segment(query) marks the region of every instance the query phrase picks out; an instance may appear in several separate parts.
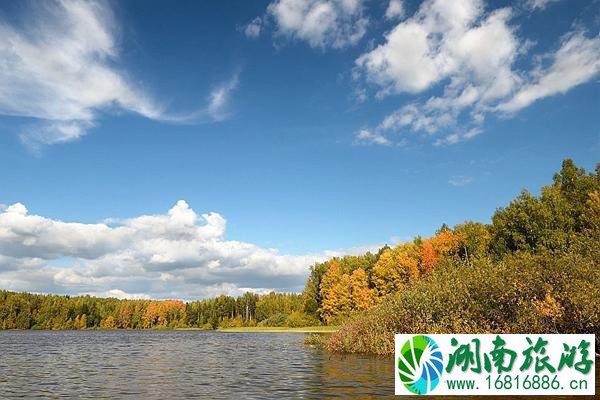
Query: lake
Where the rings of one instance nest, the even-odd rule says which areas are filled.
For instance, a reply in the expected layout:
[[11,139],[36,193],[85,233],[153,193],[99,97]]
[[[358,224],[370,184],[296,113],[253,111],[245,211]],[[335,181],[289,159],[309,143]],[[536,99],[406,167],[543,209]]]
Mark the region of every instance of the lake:
[[[149,331],[0,331],[0,398],[60,397],[81,398],[135,398],[154,399],[179,398],[237,399],[350,397],[354,398],[393,397],[394,383],[393,360],[363,356],[347,356],[331,355],[318,348],[304,345],[305,333],[239,333],[200,331]],[[526,397],[471,396],[454,398],[484,399],[488,400]],[[600,381],[598,359],[596,365],[596,392]]]
[[305,333],[233,333],[198,331],[150,331],[0,331],[0,398],[32,397],[80,397],[109,398],[140,397],[147,399],[159,399],[179,397],[221,399],[284,398],[319,398],[339,396],[366,397],[377,395],[392,395],[394,389],[393,360],[358,356],[331,356],[317,348],[303,344]]

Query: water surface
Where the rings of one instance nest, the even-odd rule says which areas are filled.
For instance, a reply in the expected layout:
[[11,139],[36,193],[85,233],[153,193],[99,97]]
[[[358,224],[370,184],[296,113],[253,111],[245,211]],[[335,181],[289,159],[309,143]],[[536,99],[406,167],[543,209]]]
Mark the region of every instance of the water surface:
[[[0,398],[118,398],[170,399],[177,398],[221,399],[325,398],[342,397],[356,398],[393,397],[394,385],[393,359],[351,355],[347,356],[331,355],[318,348],[304,345],[305,333],[247,333],[192,331],[150,331],[0,331]],[[459,396],[452,399],[504,400],[528,397],[522,396]],[[599,394],[600,374],[599,359],[596,359],[596,390]],[[559,396],[545,398],[566,399],[573,397]],[[587,399],[578,395],[578,400]]]
[[195,331],[0,331],[0,396],[4,398],[31,397],[122,398],[142,397],[146,399],[180,398],[241,399],[266,398],[326,398],[344,396],[369,398],[378,395],[393,395],[393,360],[358,356],[330,356],[322,350],[303,344],[305,335],[300,333],[234,333]]

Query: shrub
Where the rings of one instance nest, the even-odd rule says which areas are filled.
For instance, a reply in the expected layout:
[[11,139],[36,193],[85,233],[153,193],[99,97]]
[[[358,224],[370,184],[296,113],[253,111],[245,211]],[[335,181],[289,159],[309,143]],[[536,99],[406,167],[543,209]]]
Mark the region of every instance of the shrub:
[[219,324],[219,328],[235,328],[242,327],[244,326],[244,322],[242,318],[240,317],[237,317],[233,318],[224,318]]
[[311,333],[305,337],[304,342],[305,345],[315,346],[322,347],[326,345],[328,337],[328,334],[320,333]]
[[294,311],[286,318],[285,325],[289,327],[300,327],[320,325],[320,323],[318,319],[303,312],[298,311]]
[[275,327],[280,327],[285,326],[286,322],[286,315],[283,313],[277,313],[268,318],[263,320],[258,323],[258,326]]
[[394,353],[394,333],[594,333],[600,340],[600,272],[598,260],[574,254],[559,256],[523,254],[508,257],[497,263],[481,260],[470,267],[448,264],[437,269],[433,274],[398,293],[386,297],[381,304],[356,317],[331,336],[327,345],[328,349],[335,352],[352,352],[388,355]]

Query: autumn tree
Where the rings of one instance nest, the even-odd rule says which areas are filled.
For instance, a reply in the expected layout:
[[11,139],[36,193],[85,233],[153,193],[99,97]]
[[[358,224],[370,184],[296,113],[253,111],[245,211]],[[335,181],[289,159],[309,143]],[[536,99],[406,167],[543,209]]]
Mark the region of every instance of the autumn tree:
[[436,267],[443,257],[450,256],[455,253],[456,253],[460,242],[460,236],[456,234],[450,229],[439,230],[436,236],[421,241],[420,268],[420,274],[428,274]]
[[352,308],[355,310],[366,310],[375,304],[376,298],[376,291],[369,287],[368,278],[366,272],[361,268],[357,268],[352,274],[350,278],[351,284]]
[[80,314],[82,315],[77,315],[74,322],[74,329],[83,329],[87,328],[87,315],[85,314]]
[[342,273],[341,266],[338,260],[335,259],[330,263],[329,268],[323,277],[321,284],[322,305],[320,311],[321,316],[327,324],[337,321],[341,318],[348,315],[352,309],[352,297],[351,280],[348,274]]
[[116,323],[115,318],[111,315],[109,315],[102,320],[100,324],[100,328],[105,329],[115,329],[116,327]]
[[413,243],[404,243],[384,252],[379,258],[373,269],[373,280],[379,295],[383,296],[398,290],[405,284],[412,280],[416,279],[420,276],[418,247]]
[[453,232],[459,237],[458,252],[460,258],[469,264],[476,260],[488,257],[491,238],[490,229],[488,225],[476,222],[467,221],[467,222],[454,226]]

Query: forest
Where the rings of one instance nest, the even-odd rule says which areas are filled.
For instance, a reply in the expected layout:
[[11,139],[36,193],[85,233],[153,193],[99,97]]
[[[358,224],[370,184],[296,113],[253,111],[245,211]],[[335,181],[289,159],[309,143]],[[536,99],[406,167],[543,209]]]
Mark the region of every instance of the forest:
[[0,329],[105,329],[196,328],[209,329],[246,326],[279,326],[342,325],[341,329],[329,338],[327,345],[330,351],[393,354],[393,334],[397,332],[416,333],[532,332],[595,333],[600,340],[600,166],[590,174],[567,158],[549,185],[542,187],[538,196],[525,190],[509,204],[496,210],[489,224],[468,221],[451,228],[443,224],[433,236],[382,248],[376,253],[336,258],[312,265],[303,293],[271,293],[264,295],[248,293],[238,297],[224,296],[185,303],[178,300],[124,300],[6,292],[0,291]]
[[302,311],[302,295],[291,293],[270,293],[263,296],[249,293],[236,297],[222,295],[215,298],[185,303],[179,300],[121,300],[113,298],[99,298],[88,296],[72,296],[46,295],[0,291],[0,329],[41,329],[60,330],[83,329],[151,329],[194,328],[210,329],[247,326],[283,326],[294,327],[320,324]]

